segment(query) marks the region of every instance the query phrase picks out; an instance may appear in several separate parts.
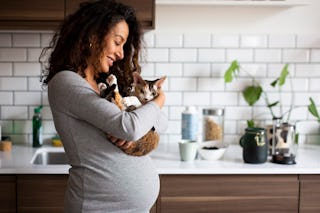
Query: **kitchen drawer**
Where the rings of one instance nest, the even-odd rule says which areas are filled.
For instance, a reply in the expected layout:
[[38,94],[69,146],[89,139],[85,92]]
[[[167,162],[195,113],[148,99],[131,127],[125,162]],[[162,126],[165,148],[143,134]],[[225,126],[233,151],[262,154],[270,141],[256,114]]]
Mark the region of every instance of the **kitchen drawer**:
[[320,211],[320,202],[319,204],[320,196],[320,175],[301,175],[299,176],[300,182],[300,213],[319,213]]
[[296,175],[230,175],[226,176],[222,175],[164,175],[161,178],[161,184],[160,207],[161,212],[169,213],[174,212],[194,213],[217,212],[221,213],[226,212],[289,212],[298,212],[298,206],[299,184],[298,179]]

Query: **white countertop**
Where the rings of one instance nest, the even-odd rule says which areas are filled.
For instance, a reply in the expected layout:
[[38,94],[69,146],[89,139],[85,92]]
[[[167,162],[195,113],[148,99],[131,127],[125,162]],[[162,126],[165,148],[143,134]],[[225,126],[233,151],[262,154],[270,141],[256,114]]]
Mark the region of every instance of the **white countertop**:
[[[305,145],[298,149],[296,160],[298,164],[292,165],[284,165],[268,162],[261,164],[248,164],[243,162],[242,157],[242,148],[238,145],[231,145],[228,148],[222,159],[215,161],[197,160],[190,162],[181,162],[178,153],[166,153],[158,151],[154,151],[151,155],[158,170],[159,174],[320,174],[320,146],[312,145]],[[0,151],[0,174],[68,174],[70,166],[66,165],[32,165],[31,162],[32,157],[37,150],[36,148],[14,145],[11,152],[4,152]]]

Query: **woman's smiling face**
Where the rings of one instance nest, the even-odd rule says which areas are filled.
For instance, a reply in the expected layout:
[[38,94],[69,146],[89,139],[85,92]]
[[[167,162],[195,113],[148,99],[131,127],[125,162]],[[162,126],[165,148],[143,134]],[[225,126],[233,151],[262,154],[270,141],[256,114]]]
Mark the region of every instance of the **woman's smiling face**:
[[129,33],[129,29],[128,25],[125,21],[121,21],[115,25],[105,37],[104,40],[104,46],[102,54],[100,60],[101,72],[103,72],[107,73],[115,61],[123,59],[124,55],[123,48],[125,43],[126,43]]

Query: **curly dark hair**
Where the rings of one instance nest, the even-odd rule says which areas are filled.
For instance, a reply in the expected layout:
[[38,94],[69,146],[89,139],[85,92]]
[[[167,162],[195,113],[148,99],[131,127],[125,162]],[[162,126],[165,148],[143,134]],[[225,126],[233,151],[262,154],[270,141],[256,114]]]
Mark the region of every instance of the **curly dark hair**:
[[90,57],[94,58],[93,65],[95,69],[95,74],[98,78],[99,68],[99,60],[103,51],[104,39],[112,27],[123,20],[128,24],[129,30],[127,41],[123,47],[124,55],[123,59],[114,63],[109,72],[115,75],[118,79],[119,88],[123,96],[127,95],[129,86],[132,82],[132,72],[136,71],[140,73],[141,69],[138,60],[141,47],[141,27],[136,17],[135,10],[131,7],[115,1],[116,0],[99,0],[97,1],[91,1],[80,4],[80,8],[73,14],[69,15],[59,30],[55,33],[49,46],[43,49],[39,59],[41,64],[41,60],[49,50],[52,50],[48,60],[48,65],[42,70],[43,81],[43,85],[47,85],[54,75],[63,70],[68,70],[79,73],[82,77],[86,77],[84,71],[88,65],[86,60]]

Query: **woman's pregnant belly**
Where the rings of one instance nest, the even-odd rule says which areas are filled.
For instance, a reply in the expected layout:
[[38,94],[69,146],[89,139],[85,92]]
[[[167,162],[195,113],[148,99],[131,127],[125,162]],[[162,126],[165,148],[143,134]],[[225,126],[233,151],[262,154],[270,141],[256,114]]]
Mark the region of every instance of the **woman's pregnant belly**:
[[[129,156],[121,151],[115,151],[114,153],[103,153],[107,155],[99,159],[99,153],[87,162],[87,166],[81,169],[83,173],[83,184],[79,183],[79,176],[77,169],[74,168],[70,170],[70,187],[74,186],[75,189],[83,188],[83,198],[79,198],[81,200],[84,212],[102,212],[106,210],[106,212],[118,211],[123,212],[135,212],[139,213],[148,212],[158,197],[159,189],[159,177],[150,157],[146,156],[138,157]],[[72,181],[72,176],[78,177],[76,181]]]

